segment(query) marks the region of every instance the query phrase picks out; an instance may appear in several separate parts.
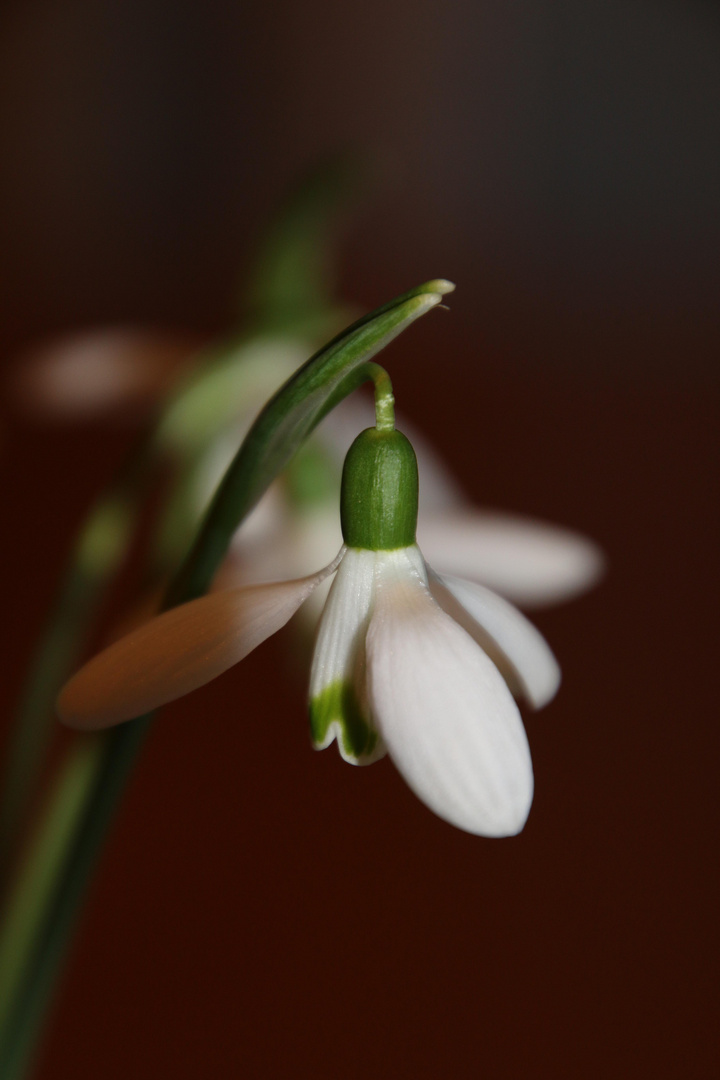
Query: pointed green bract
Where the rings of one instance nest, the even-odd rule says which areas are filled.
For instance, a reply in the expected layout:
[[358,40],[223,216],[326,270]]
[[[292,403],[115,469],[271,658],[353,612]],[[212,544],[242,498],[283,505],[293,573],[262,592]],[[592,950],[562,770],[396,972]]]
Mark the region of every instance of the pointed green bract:
[[328,743],[329,729],[334,722],[339,728],[337,735],[343,757],[349,760],[358,762],[363,758],[370,758],[377,747],[378,733],[368,723],[359,704],[352,683],[339,679],[327,686],[310,701],[310,725],[313,742],[317,748],[324,748]]
[[438,279],[423,284],[360,319],[307,361],[272,398],[259,415],[220,485],[198,537],[177,577],[168,602],[168,606],[200,596],[205,592],[226,552],[235,530],[320,421],[331,409],[369,377],[366,365],[374,356],[413,322],[440,302],[443,296],[455,288],[450,282]]

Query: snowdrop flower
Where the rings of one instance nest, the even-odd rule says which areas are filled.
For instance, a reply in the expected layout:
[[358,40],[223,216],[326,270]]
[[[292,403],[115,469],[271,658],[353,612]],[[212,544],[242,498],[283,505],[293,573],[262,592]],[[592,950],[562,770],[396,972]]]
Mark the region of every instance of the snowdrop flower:
[[469,832],[489,836],[513,835],[523,828],[532,802],[533,776],[528,742],[511,688],[536,708],[551,700],[560,682],[558,665],[543,638],[513,606],[476,583],[435,575],[427,566],[415,541],[418,496],[417,462],[410,442],[389,424],[361,432],[351,447],[344,468],[341,495],[342,547],[333,562],[317,573],[299,579],[223,590],[163,613],[92,659],[66,686],[58,699],[58,713],[69,726],[95,730],[127,720],[199,687],[228,669],[281,627],[332,573],[336,575],[320,621],[310,683],[312,741],[321,749],[335,740],[344,759],[357,764],[371,763],[387,752],[410,787],[438,816]]
[[436,814],[465,830],[489,836],[513,835],[523,827],[532,802],[533,778],[528,742],[510,687],[515,688],[536,708],[552,699],[561,680],[558,665],[543,638],[515,608],[478,584],[435,574],[427,566],[415,541],[417,514],[417,465],[411,445],[400,433],[369,429],[357,438],[346,458],[341,499],[341,518],[346,549],[320,620],[310,682],[311,730],[316,747],[323,748],[336,739],[341,756],[353,763],[370,763],[387,752],[411,788]]

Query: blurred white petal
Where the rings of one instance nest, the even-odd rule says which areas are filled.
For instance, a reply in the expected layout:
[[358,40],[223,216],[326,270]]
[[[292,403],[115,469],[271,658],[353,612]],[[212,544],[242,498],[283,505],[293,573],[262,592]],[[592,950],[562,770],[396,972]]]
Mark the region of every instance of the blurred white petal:
[[232,558],[241,564],[235,572],[241,573],[243,582],[251,583],[257,581],[305,574],[318,565],[328,561],[343,543],[337,503],[321,503],[304,509],[302,513],[292,513],[284,499],[282,489],[275,483],[244,522],[234,539],[231,550]]
[[199,345],[198,339],[135,327],[103,328],[70,336],[39,346],[20,359],[12,377],[14,397],[27,413],[68,419],[98,416],[112,411],[136,410],[145,404],[159,401],[190,365]]
[[517,707],[499,671],[469,635],[439,608],[418,576],[403,570],[399,561],[383,564],[366,642],[369,695],[377,726],[399,771],[417,796],[440,817],[469,832],[489,836],[512,836],[523,828],[532,802],[533,778],[529,747]]
[[418,541],[427,560],[437,571],[479,581],[521,606],[530,607],[558,603],[590,588],[602,574],[604,559],[599,549],[591,540],[571,531],[528,518],[498,513],[468,511],[440,516],[421,516],[418,523]]
[[318,584],[337,567],[336,561],[318,573],[299,580],[258,585],[215,593],[169,610],[146,623],[93,658],[66,684],[57,701],[58,714],[67,725],[79,729],[99,729],[133,718],[186,694],[212,680],[238,662],[286,623]]
[[[213,582],[213,590],[270,580],[303,576],[319,564],[328,562],[343,543],[338,504],[321,503],[304,509],[302,513],[292,512],[285,498],[281,483],[275,481],[235,535],[227,556]],[[331,583],[329,577],[317,587],[302,607],[298,617],[302,622],[305,632],[313,630],[319,620]]]
[[[560,668],[548,644],[540,633],[515,607],[498,595],[476,583],[445,575],[437,575],[436,582],[431,578],[430,585],[433,595],[446,612],[456,619],[494,659],[491,643],[496,646],[505,662],[510,665],[526,699],[536,709],[546,704],[555,696],[561,681]],[[461,616],[463,611],[471,617],[467,624]],[[501,670],[506,665],[497,663]]]

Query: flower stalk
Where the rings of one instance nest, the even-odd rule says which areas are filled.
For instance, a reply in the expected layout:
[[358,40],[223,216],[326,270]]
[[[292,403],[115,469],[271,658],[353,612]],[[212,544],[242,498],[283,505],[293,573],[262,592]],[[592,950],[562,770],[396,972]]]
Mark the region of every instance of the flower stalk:
[[26,683],[25,692],[20,702],[6,759],[0,819],[0,877],[5,891],[13,858],[45,758],[54,718],[54,702],[58,689],[79,659],[83,644],[106,588],[122,562],[134,528],[139,507],[151,477],[147,443],[143,440],[122,469],[117,479],[91,510],[79,536],[63,583],[37,649]]
[[378,431],[393,431],[395,426],[394,398],[391,380],[386,370],[379,365],[373,363],[367,367],[374,384],[375,397],[376,427]]

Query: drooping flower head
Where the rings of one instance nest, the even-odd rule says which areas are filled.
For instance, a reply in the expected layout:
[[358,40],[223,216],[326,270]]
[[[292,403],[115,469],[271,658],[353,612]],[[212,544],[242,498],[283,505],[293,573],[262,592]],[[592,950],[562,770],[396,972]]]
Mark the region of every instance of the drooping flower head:
[[310,684],[311,729],[316,747],[323,748],[335,740],[344,759],[357,764],[368,764],[388,753],[412,789],[435,813],[467,831],[493,836],[514,834],[523,827],[532,802],[533,780],[529,748],[520,716],[505,677],[536,705],[544,704],[556,691],[560,672],[544,640],[514,608],[478,585],[432,574],[415,543],[418,481],[415,456],[409,441],[397,431],[376,429],[365,430],[352,444],[344,468],[341,502],[342,529],[346,547],[320,621]]
[[187,693],[221,674],[282,626],[326,577],[336,573],[320,622],[311,673],[310,704],[312,739],[319,749],[336,740],[343,758],[354,763],[370,763],[388,753],[411,788],[438,815],[469,832],[490,836],[513,835],[523,827],[532,802],[533,778],[527,738],[510,688],[538,708],[552,697],[559,683],[559,668],[542,637],[513,606],[477,584],[432,574],[415,543],[418,494],[417,462],[410,442],[394,429],[391,394],[378,413],[378,425],[359,434],[346,457],[341,494],[342,549],[330,566],[303,579],[224,590],[164,612],[90,661],[66,686],[57,702],[60,716],[73,727],[92,729],[122,722]]

